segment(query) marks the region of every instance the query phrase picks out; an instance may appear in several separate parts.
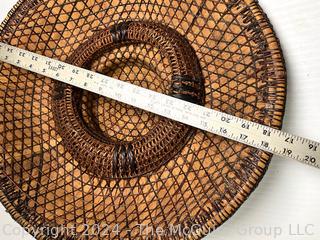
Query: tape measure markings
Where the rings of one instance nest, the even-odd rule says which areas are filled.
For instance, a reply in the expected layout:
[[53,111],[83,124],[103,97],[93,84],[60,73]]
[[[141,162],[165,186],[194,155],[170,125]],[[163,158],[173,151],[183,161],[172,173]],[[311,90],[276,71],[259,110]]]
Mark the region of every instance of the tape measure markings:
[[294,135],[253,122],[211,109],[175,98],[144,88],[84,69],[53,59],[18,48],[4,43],[0,43],[0,60],[10,64],[42,75],[98,94],[168,118],[236,141],[268,152],[298,160],[315,167],[320,168],[320,143]]

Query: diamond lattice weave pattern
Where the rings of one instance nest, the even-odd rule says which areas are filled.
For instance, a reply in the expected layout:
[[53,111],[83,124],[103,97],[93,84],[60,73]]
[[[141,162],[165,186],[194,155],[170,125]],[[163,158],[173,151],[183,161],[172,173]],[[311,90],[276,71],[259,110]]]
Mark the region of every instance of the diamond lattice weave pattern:
[[[155,115],[122,103],[75,88],[7,64],[0,64],[0,71],[0,187],[0,199],[14,218],[25,228],[40,227],[75,226],[75,233],[59,231],[59,239],[199,239],[231,217],[257,186],[267,169],[271,155],[253,148]],[[0,37],[1,41],[33,52],[64,61],[128,82],[275,128],[281,127],[286,95],[286,74],[280,45],[267,18],[254,0],[186,0],[182,1],[154,0],[139,1],[127,0],[25,0],[19,2],[2,25]],[[175,226],[193,229],[186,234],[169,231]],[[50,239],[50,234],[29,231],[39,239]],[[140,227],[164,228],[165,233],[156,235],[150,229]]]

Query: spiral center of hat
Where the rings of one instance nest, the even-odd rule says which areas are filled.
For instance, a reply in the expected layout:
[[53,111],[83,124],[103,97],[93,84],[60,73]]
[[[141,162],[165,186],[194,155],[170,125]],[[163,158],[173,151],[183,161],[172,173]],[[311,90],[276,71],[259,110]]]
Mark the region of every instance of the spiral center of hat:
[[[125,178],[137,176],[157,169],[175,156],[182,148],[193,133],[193,129],[190,127],[119,102],[82,90],[57,82],[54,87],[54,100],[53,107],[55,121],[66,148],[88,172],[106,178]],[[176,31],[156,23],[131,21],[133,22],[123,22],[95,32],[92,37],[78,47],[67,61],[73,64],[150,89],[193,103],[202,104],[203,98],[203,79],[197,56],[187,40]]]

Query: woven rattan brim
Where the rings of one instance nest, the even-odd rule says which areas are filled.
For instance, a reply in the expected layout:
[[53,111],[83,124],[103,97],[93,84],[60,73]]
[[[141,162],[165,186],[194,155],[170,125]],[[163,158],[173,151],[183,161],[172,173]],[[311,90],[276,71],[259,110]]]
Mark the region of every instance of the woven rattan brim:
[[[230,218],[257,186],[267,169],[271,158],[270,154],[212,134],[195,129],[115,101],[89,93],[3,63],[0,70],[0,138],[1,144],[0,177],[0,199],[13,218],[38,239],[54,239],[50,231],[34,231],[44,227],[48,229],[59,226],[72,228],[76,226],[75,232],[59,231],[57,239],[200,239]],[[182,99],[276,128],[281,128],[286,96],[286,73],[279,43],[267,18],[255,0],[185,1],[152,0],[144,1],[118,0],[107,1],[25,0],[17,3],[1,26],[0,40],[31,51],[67,62]],[[176,227],[193,228],[187,234],[171,230]],[[156,234],[154,229],[164,229],[165,233]],[[141,225],[148,227],[141,232]],[[118,232],[111,231],[116,225]]]

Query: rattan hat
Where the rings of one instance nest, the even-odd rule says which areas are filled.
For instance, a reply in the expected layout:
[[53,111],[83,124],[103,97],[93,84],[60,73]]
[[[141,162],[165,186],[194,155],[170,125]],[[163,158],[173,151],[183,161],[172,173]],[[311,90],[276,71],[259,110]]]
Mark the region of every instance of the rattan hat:
[[[1,146],[0,173],[0,198],[12,217],[38,239],[199,239],[223,223],[240,207],[262,178],[268,166],[271,155],[260,150],[175,122],[113,100],[69,86],[7,64],[1,64],[0,75]],[[286,77],[280,45],[266,16],[255,0],[137,0],[89,0],[85,1],[65,0],[25,0],[19,2],[9,14],[2,26],[0,40],[15,46],[111,76],[147,88],[276,128],[281,127],[285,101]]]

